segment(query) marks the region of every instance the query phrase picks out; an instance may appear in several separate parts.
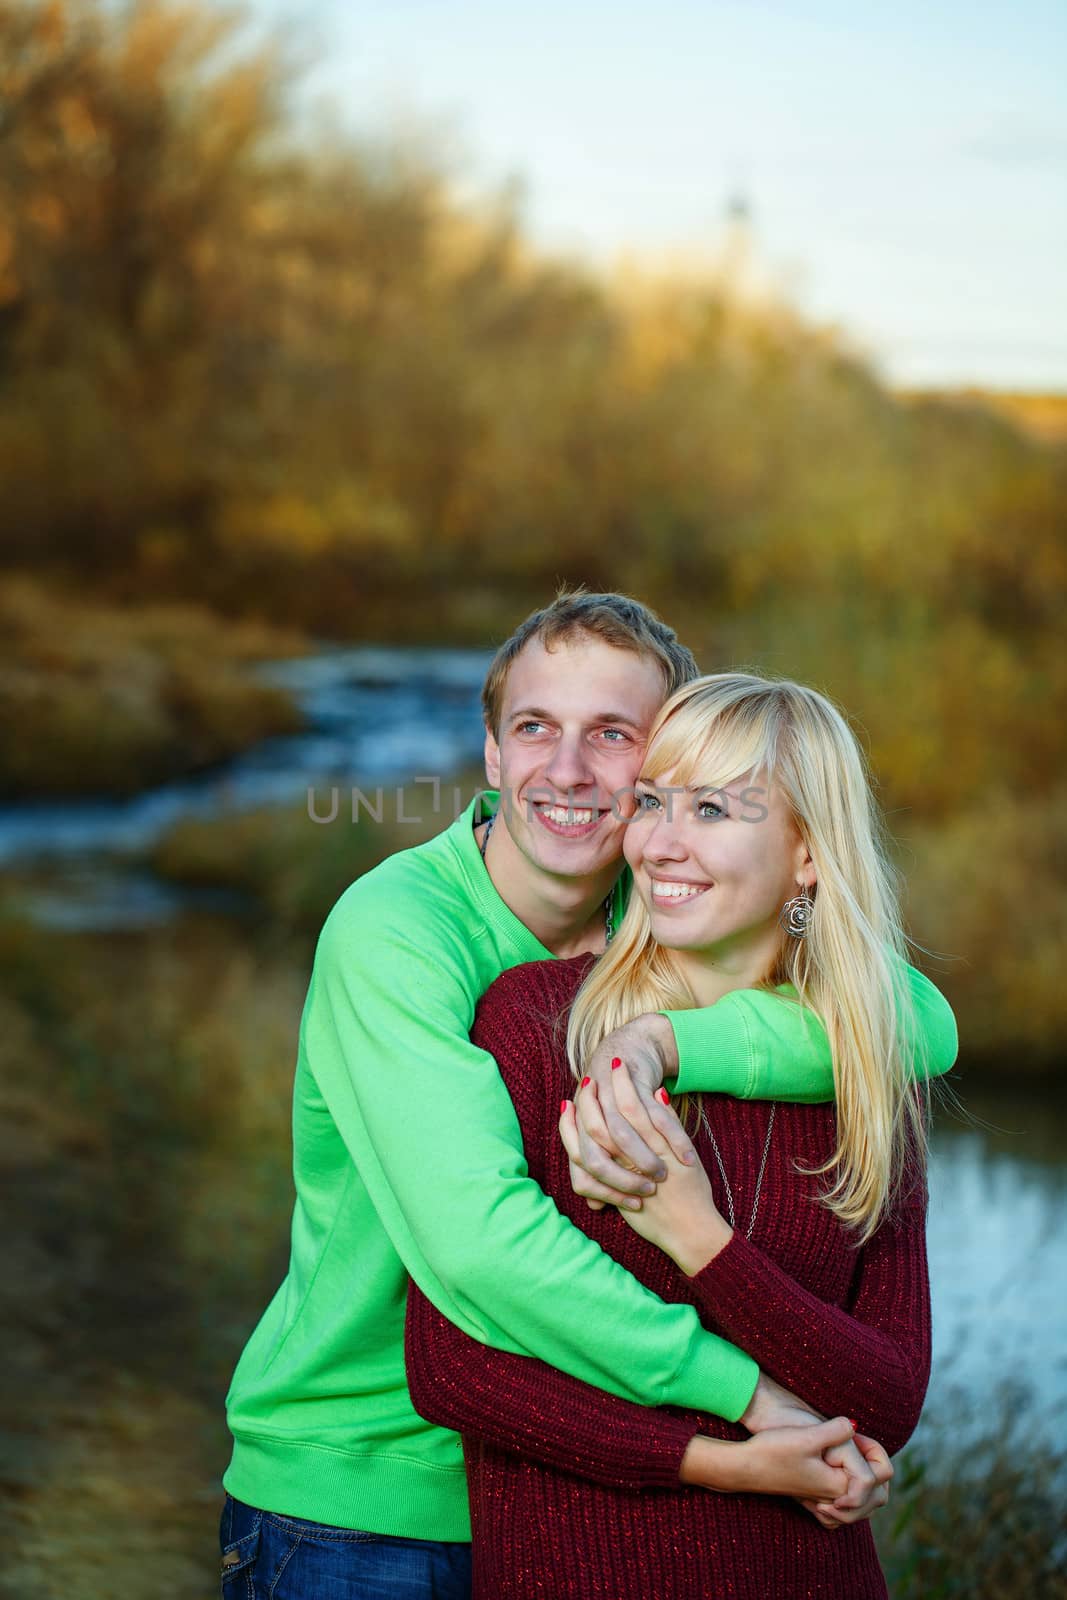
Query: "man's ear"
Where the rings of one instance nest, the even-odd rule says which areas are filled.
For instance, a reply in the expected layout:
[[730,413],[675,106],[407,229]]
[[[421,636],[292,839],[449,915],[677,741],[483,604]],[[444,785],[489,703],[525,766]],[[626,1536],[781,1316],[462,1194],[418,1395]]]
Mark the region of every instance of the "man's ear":
[[500,752],[498,743],[491,730],[487,725],[484,752],[485,769],[489,787],[495,789],[499,788],[500,772]]

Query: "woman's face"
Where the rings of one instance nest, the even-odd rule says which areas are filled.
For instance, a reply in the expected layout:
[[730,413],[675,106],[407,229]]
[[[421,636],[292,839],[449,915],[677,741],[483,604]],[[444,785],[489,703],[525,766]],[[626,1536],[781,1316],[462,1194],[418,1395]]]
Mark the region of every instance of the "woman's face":
[[626,828],[625,854],[658,943],[752,984],[772,970],[784,937],[777,922],[783,904],[814,881],[814,869],[781,790],[753,785],[744,777],[721,789],[679,789],[671,773],[653,782],[640,778],[637,783],[637,812]]

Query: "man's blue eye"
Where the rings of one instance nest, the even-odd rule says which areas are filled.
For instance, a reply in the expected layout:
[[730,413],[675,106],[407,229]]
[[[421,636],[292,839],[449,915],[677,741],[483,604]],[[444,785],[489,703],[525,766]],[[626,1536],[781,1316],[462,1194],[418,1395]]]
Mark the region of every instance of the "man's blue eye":
[[614,728],[603,729],[604,736],[609,742],[624,741],[629,737],[623,730]]
[[517,731],[521,733],[543,728],[544,724],[538,721],[527,721],[519,725]]

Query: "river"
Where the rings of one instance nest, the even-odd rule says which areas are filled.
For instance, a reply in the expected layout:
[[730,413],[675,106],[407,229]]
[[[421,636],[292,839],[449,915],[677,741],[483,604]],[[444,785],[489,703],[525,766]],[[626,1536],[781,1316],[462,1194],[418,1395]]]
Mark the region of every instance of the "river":
[[[929,1406],[941,1426],[950,1414],[967,1431],[988,1426],[996,1393],[1007,1382],[1033,1393],[1032,1423],[1060,1441],[1067,1412],[1067,1109],[1062,1097],[1037,1088],[1024,1092],[968,1086],[965,1062],[958,1070],[958,1094],[972,1123],[940,1110],[936,1118],[931,1166],[928,1234],[933,1310],[933,1370]],[[952,1397],[957,1387],[965,1398],[962,1410]]]
[[210,819],[221,814],[304,803],[310,789],[323,794],[323,809],[328,812],[330,788],[373,790],[418,774],[449,775],[480,760],[483,741],[479,693],[490,655],[483,651],[361,647],[325,650],[308,657],[261,664],[250,670],[261,681],[289,692],[301,712],[304,727],[295,735],[268,739],[207,773],[164,784],[123,800],[97,796],[0,806],[0,865],[8,901],[39,924],[69,931],[109,931],[157,925],[189,908],[226,911],[229,897],[167,883],[145,868],[144,856],[171,827],[186,818]]

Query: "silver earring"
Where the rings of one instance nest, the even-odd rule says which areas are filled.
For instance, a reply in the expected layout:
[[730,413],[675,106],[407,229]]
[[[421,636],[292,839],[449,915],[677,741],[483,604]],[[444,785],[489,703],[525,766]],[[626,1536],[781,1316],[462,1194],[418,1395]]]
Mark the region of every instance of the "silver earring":
[[808,890],[807,886],[803,886],[802,893],[786,902],[779,915],[779,925],[790,935],[799,939],[807,937],[813,916],[815,903]]

